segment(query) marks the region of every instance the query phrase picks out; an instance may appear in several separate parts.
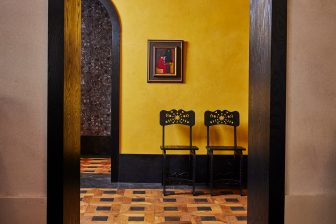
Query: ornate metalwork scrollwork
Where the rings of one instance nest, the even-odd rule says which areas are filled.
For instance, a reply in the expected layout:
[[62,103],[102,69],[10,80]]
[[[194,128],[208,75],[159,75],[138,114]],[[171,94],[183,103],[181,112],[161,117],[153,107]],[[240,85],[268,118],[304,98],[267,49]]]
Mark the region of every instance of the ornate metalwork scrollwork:
[[193,126],[195,123],[195,112],[191,110],[190,111],[186,111],[181,109],[178,110],[174,109],[169,111],[164,110],[160,111],[160,125],[165,126],[163,125],[180,124],[191,126]]
[[206,127],[207,126],[209,126],[221,124],[233,126],[239,126],[239,112],[237,111],[229,112],[231,111],[223,110],[217,110],[215,111],[207,111],[206,110],[204,119]]

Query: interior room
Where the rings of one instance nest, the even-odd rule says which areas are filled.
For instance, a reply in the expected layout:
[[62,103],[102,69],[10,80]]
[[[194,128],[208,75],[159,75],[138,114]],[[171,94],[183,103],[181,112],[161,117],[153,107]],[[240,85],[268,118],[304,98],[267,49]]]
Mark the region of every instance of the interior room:
[[[158,202],[156,221],[181,223],[185,220],[208,223],[220,222],[226,218],[216,214],[225,211],[227,223],[271,224],[334,224],[336,217],[335,167],[336,161],[335,140],[336,114],[335,43],[336,0],[256,0],[244,1],[162,0],[112,1],[117,13],[120,26],[119,60],[119,81],[101,80],[100,84],[119,83],[117,102],[118,108],[111,106],[110,118],[103,120],[112,124],[97,137],[115,136],[102,142],[118,143],[118,148],[111,147],[110,156],[101,152],[81,152],[81,142],[84,150],[94,150],[91,132],[81,132],[81,64],[81,0],[54,1],[36,0],[27,1],[3,0],[0,4],[0,106],[0,224],[39,224],[110,223],[115,218],[127,222],[143,223],[146,211],[150,220],[155,220],[152,197]],[[243,157],[247,163],[247,189],[244,185],[244,196],[240,196],[238,187],[234,186],[231,194],[223,194],[221,186],[215,186],[215,196],[211,196],[207,168],[207,128],[204,124],[204,112],[218,110],[239,111],[240,124],[237,128],[237,144],[247,149]],[[160,111],[173,109],[194,110],[196,123],[192,127],[193,145],[197,146],[195,196],[191,185],[167,185],[167,195],[163,196],[162,175],[162,127],[160,123]],[[181,58],[183,81],[175,80],[171,83],[152,82],[152,78],[161,80],[175,78],[176,67],[158,67],[157,77],[148,76],[148,40],[183,41],[183,49]],[[189,127],[169,125],[165,130],[167,144],[189,144]],[[169,165],[170,168],[188,162],[189,151],[178,154]],[[269,91],[285,93],[283,107],[274,107],[274,99]],[[221,142],[220,131],[230,135],[220,128],[211,133],[215,143]],[[274,134],[280,125],[283,134],[281,140],[271,137],[267,131]],[[90,182],[90,175],[101,175],[101,182]],[[223,200],[220,209],[211,206],[214,200]],[[272,173],[280,163],[283,176]],[[230,155],[222,154],[217,157],[220,166],[224,166],[220,159]],[[169,204],[179,203],[191,204],[183,208]],[[174,57],[162,55],[172,65]],[[117,198],[125,200],[124,206],[115,206],[120,202]],[[242,211],[234,211],[229,207],[243,207]],[[274,148],[283,150],[277,158]],[[108,183],[109,187],[97,186],[97,183]],[[250,131],[250,127],[260,127],[257,132]],[[93,158],[93,164],[85,163],[88,158]],[[272,123],[273,119],[280,119],[281,123]],[[82,173],[80,173],[80,158],[82,158]],[[112,120],[118,114],[119,122]],[[274,188],[283,192],[274,193]],[[108,93],[110,87],[102,89]]]
[[[81,223],[124,223],[133,221],[151,223],[179,222],[188,223],[216,222],[221,223],[246,223],[247,217],[248,103],[248,58],[249,36],[249,1],[230,2],[226,1],[215,1],[210,4],[203,1],[144,1],[140,2],[122,1],[82,0],[81,11],[81,168],[81,218]],[[174,120],[166,126],[163,140],[161,111],[168,111],[164,116]],[[164,172],[167,172],[167,178],[178,177],[178,181],[168,184],[163,192]],[[190,138],[188,125],[182,121],[193,115],[192,133]],[[184,150],[175,148],[159,149],[163,144],[185,146]],[[116,92],[111,89],[120,89],[120,99],[114,100]],[[195,172],[194,183],[184,182],[180,179],[191,179]],[[120,88],[116,83],[115,76],[120,72]],[[195,153],[195,164],[192,160],[190,153]],[[170,61],[169,72],[164,66]],[[189,143],[198,150],[190,150]],[[232,148],[219,148],[224,145]],[[116,40],[120,34],[120,43]],[[168,155],[163,157],[163,150]],[[115,70],[119,65],[121,71]],[[206,148],[215,145],[217,148]],[[119,118],[115,111],[119,111]],[[120,134],[119,139],[114,138]]]

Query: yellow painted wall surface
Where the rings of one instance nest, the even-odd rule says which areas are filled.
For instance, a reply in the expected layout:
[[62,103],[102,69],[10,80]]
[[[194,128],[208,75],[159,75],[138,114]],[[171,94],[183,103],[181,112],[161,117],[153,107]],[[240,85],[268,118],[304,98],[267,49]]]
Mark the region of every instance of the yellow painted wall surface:
[[[248,49],[249,27],[249,0],[244,0],[153,0],[113,0],[119,13],[122,28],[121,59],[121,153],[126,154],[161,154],[159,147],[161,143],[161,127],[159,123],[159,111],[163,109],[193,109],[196,114],[196,124],[194,128],[194,144],[200,147],[200,154],[205,154],[206,136],[206,130],[203,121],[204,111],[209,110],[221,109],[236,110],[240,112],[241,124],[238,130],[238,143],[247,147],[248,111]],[[176,40],[185,40],[184,84],[169,84],[147,83],[147,39]],[[173,134],[168,134],[167,143],[188,143],[188,135],[179,130]],[[223,139],[218,136],[223,130],[216,129],[213,133],[215,139],[214,144],[219,144]]]

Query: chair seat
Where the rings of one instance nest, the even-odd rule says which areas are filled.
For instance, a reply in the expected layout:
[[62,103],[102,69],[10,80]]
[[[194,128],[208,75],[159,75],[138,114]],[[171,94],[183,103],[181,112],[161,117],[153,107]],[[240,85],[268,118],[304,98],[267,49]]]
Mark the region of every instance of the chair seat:
[[163,148],[163,146],[160,146],[161,150],[198,150],[198,147],[197,146],[193,146],[187,145],[188,146],[180,145],[167,145],[166,147],[166,144]]
[[[235,150],[235,147],[233,146],[206,146],[206,149],[211,150],[216,150],[227,151],[231,151]],[[236,147],[237,150],[246,151],[246,148],[239,146]]]

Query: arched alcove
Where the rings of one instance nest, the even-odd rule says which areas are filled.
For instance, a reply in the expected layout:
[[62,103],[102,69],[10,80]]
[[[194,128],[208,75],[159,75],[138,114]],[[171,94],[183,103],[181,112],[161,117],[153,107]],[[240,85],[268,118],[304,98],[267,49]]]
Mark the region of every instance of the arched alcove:
[[120,36],[120,22],[116,10],[111,1],[105,0],[82,0],[81,13],[81,155],[112,156],[113,163],[112,180],[117,180],[118,169],[119,141],[119,98]]

